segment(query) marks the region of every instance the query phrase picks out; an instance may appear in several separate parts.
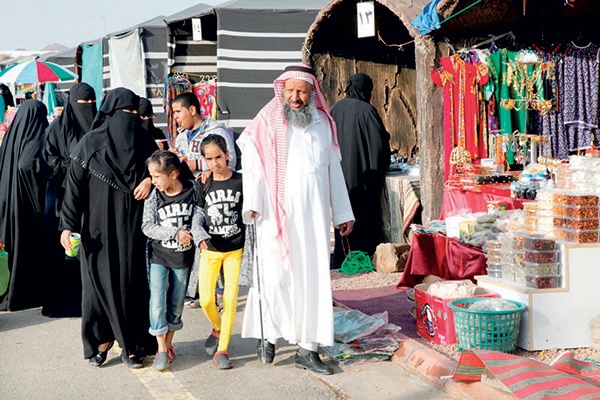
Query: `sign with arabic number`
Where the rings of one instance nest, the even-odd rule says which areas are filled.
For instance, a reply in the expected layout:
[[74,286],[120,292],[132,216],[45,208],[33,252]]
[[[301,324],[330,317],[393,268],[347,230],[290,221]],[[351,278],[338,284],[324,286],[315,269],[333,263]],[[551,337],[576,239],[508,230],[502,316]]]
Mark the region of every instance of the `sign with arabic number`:
[[367,2],[357,3],[357,34],[358,38],[371,37],[375,36],[375,20],[374,1]]

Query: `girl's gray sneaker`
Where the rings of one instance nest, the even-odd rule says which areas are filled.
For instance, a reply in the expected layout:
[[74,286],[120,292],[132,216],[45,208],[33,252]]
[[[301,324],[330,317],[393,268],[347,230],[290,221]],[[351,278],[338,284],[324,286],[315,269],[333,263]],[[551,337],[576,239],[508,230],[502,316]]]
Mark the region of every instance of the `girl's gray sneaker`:
[[167,368],[170,362],[170,360],[167,352],[160,352],[156,354],[153,364],[153,369],[156,370],[161,371]]

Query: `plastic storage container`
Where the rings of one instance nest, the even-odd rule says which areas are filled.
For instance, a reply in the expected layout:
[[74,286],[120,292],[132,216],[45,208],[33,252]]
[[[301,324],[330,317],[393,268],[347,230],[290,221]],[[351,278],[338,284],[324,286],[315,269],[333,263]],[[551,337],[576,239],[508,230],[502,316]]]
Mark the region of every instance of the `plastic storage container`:
[[523,267],[526,275],[540,275],[544,276],[551,275],[559,275],[559,269],[560,263],[535,263],[525,262]]
[[512,282],[516,281],[515,280],[515,274],[514,269],[518,267],[511,265],[503,265],[502,270],[502,279]]
[[487,251],[486,256],[488,265],[489,264],[500,264],[502,261],[502,251],[499,249],[492,249]]
[[525,286],[526,283],[525,278],[525,269],[522,267],[518,267],[518,266],[514,268],[514,271],[515,277],[514,282],[518,285]]
[[534,263],[539,263],[541,264],[558,262],[558,256],[559,252],[556,250],[542,251],[526,250],[524,256],[524,261]]
[[599,226],[599,218],[582,218],[560,217],[553,217],[553,224],[555,227],[572,229],[573,230],[598,230]]
[[580,193],[576,191],[556,191],[553,195],[553,200],[555,204],[569,205],[572,206],[598,207],[599,203],[599,199],[597,195],[588,193]]
[[593,218],[598,218],[599,214],[599,210],[598,206],[574,206],[558,204],[553,205],[553,214],[558,217],[582,218],[586,219]]
[[555,228],[553,232],[555,238],[568,242],[577,243],[597,243],[599,239],[599,230],[575,230],[563,228]]
[[500,264],[488,264],[486,271],[488,276],[496,278],[501,278],[502,276],[503,266]]
[[545,276],[541,275],[526,275],[525,278],[526,282],[526,286],[532,288],[540,289],[559,288],[559,283],[560,275],[549,275]]
[[547,239],[540,235],[530,235],[528,236],[524,236],[523,241],[523,248],[526,250],[542,251],[546,251],[555,250],[556,245],[556,241],[553,239]]

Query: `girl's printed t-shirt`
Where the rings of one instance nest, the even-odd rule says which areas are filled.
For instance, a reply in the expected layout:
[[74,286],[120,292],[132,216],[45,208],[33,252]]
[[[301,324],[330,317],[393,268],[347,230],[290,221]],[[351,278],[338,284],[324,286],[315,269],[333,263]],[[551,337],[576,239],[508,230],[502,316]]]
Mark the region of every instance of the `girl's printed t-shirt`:
[[[157,191],[157,224],[166,227],[177,227],[189,231],[191,230],[193,213],[197,198],[194,184],[190,180],[183,182],[183,190],[178,194],[174,196],[169,196],[162,192]],[[151,239],[151,253],[150,262],[166,266],[177,269],[191,267],[194,259],[194,249],[193,242],[180,246],[176,237],[172,239],[162,240]]]
[[211,181],[204,189],[205,228],[207,232],[211,237],[208,241],[208,249],[213,251],[226,252],[237,250],[243,248],[245,236],[244,225],[242,219],[242,206],[243,202],[242,191],[242,175],[237,172],[233,172],[232,176],[228,180],[222,181]]

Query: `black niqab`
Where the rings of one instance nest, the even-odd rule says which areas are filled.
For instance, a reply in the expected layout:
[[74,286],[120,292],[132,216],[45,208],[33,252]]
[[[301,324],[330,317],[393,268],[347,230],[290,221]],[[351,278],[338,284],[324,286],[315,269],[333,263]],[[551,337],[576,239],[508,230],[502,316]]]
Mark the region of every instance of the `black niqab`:
[[44,149],[44,158],[53,171],[52,181],[60,181],[62,185],[70,160],[70,155],[85,133],[89,131],[96,112],[96,108],[95,103],[78,103],[77,100],[95,100],[95,93],[92,87],[84,82],[71,86],[69,97],[60,116],[53,121],[47,131]]
[[164,132],[159,128],[155,126],[153,122],[154,114],[151,102],[145,98],[140,98],[139,113],[140,117],[147,117],[149,118],[141,121],[142,127],[146,129],[152,136],[154,140],[161,140],[166,139]]
[[352,98],[360,100],[365,102],[370,103],[371,96],[373,88],[373,83],[371,78],[367,75],[363,73],[357,73],[350,77],[346,87],[345,92],[348,98]]
[[0,238],[4,241],[9,257],[9,268],[11,272],[9,288],[0,309],[14,311],[40,306],[44,283],[45,255],[38,249],[43,248],[45,239],[43,225],[44,200],[48,173],[48,169],[42,158],[44,132],[48,126],[46,105],[36,100],[27,100],[20,107],[0,147]]
[[[78,83],[71,87],[68,101],[64,111],[69,107],[69,114],[71,110],[82,132],[86,133],[91,129],[92,123],[96,114],[96,97],[94,89],[86,83]],[[78,100],[84,100],[86,101],[93,100],[93,103],[78,103]]]
[[136,154],[146,154],[148,150],[156,149],[156,144],[143,128],[137,115],[123,110],[138,110],[140,97],[130,90],[125,88],[116,88],[107,93],[92,125],[92,129],[79,144],[73,153],[72,157],[89,169],[93,174],[113,187],[131,193],[140,182],[136,165]]

